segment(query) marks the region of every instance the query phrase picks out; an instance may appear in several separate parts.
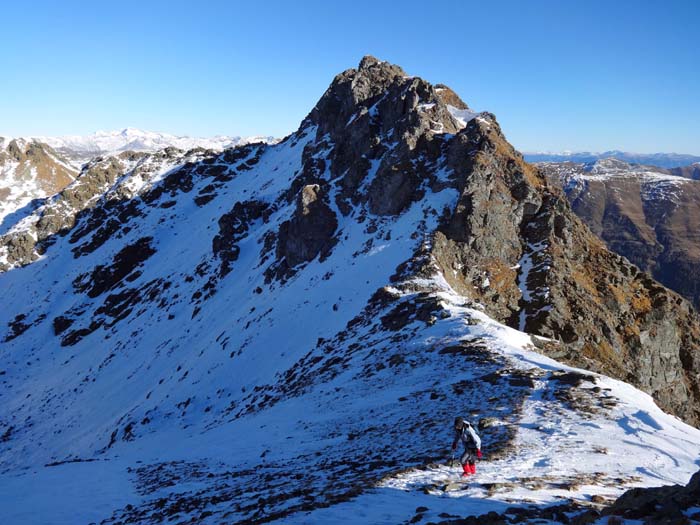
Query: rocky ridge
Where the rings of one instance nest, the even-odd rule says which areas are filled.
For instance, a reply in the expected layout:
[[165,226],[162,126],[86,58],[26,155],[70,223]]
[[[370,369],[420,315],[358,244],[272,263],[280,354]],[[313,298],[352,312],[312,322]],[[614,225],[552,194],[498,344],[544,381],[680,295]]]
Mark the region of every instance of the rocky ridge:
[[162,133],[131,128],[125,128],[118,131],[99,131],[91,135],[85,136],[37,137],[32,139],[46,144],[53,148],[79,167],[90,160],[100,156],[113,156],[127,151],[144,152],[154,152],[170,148],[177,148],[185,151],[198,148],[218,151],[240,145],[258,142],[265,142],[272,143],[277,140],[273,137],[253,136],[249,137],[231,136],[198,137],[178,136],[166,133]]
[[685,166],[691,164],[700,162],[700,157],[696,155],[681,154],[673,153],[658,153],[646,154],[627,152],[616,150],[601,152],[565,152],[561,153],[539,152],[525,152],[525,159],[532,163],[548,162],[563,163],[567,162],[580,163],[594,163],[599,160],[610,159],[610,158],[627,163],[652,166],[658,167],[662,169],[670,169]]

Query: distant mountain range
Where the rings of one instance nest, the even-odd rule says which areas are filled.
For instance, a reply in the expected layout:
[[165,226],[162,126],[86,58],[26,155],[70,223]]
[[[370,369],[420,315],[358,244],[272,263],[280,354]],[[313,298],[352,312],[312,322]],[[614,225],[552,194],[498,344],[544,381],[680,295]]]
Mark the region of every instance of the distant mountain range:
[[[211,137],[201,137],[179,136],[166,133],[142,130],[135,128],[128,127],[121,130],[109,131],[99,131],[91,135],[80,136],[76,135],[55,137],[41,136],[24,138],[25,141],[37,141],[48,145],[74,163],[81,164],[97,156],[116,154],[126,151],[151,152],[171,147],[187,151],[194,148],[201,148],[219,151],[231,147],[256,142],[274,142],[276,138],[268,136],[252,136],[248,137],[219,135]],[[0,142],[9,143],[12,139],[0,138]]]
[[130,128],[117,131],[99,131],[92,135],[80,136],[8,138],[0,136],[0,235],[7,229],[3,224],[5,216],[24,210],[12,220],[17,220],[25,214],[30,213],[45,198],[57,193],[78,177],[82,167],[95,158],[121,154],[127,151],[152,153],[170,148],[186,151],[198,148],[219,152],[229,148],[257,142],[274,143],[275,137],[256,136],[247,137],[231,136],[197,137],[179,136]]
[[646,154],[626,152],[615,150],[600,152],[561,152],[557,153],[547,152],[525,152],[523,155],[528,162],[565,162],[588,163],[594,162],[601,159],[612,158],[629,163],[657,166],[664,168],[672,168],[690,165],[696,163],[700,163],[700,156],[672,153],[660,153]]

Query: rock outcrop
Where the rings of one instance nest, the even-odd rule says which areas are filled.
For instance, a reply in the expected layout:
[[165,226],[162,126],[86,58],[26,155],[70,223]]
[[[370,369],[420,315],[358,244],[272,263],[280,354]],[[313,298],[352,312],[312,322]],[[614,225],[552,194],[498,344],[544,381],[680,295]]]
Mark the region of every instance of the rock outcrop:
[[700,322],[689,303],[659,285],[623,258],[607,250],[573,212],[564,195],[509,145],[493,115],[472,113],[466,121],[455,118],[455,108],[468,108],[452,91],[406,75],[401,68],[365,56],[358,68],[339,74],[302,125],[302,130],[315,126],[315,147],[305,149],[305,183],[322,183],[326,176],[337,190],[335,199],[339,210],[347,215],[364,202],[372,216],[400,215],[411,203],[420,200],[426,190],[447,186],[459,192],[458,204],[451,210],[438,210],[444,215],[441,227],[433,234],[424,272],[429,273],[436,264],[455,291],[483,305],[489,315],[520,329],[560,342],[542,349],[578,365],[626,380],[651,393],[661,406],[695,424],[700,424]]
[[[366,224],[366,231],[380,239],[382,221],[395,220],[428,194],[448,189],[457,193],[456,205],[426,211],[413,236],[425,240],[419,251],[395,274],[398,280],[409,272],[431,274],[438,269],[455,291],[482,307],[491,316],[514,327],[555,341],[540,346],[557,358],[631,382],[654,396],[661,406],[696,425],[700,423],[700,321],[690,305],[604,246],[573,212],[564,195],[507,142],[493,114],[473,112],[449,89],[406,74],[400,67],[366,56],[357,68],[339,74],[295,133],[285,140],[292,146],[303,142],[302,167],[268,212],[293,205],[293,214],[265,237],[259,265],[265,265],[266,282],[286,279],[310,261],[328,257],[337,241],[339,223],[343,217]],[[166,151],[155,155],[112,158],[90,164],[79,178],[41,212],[35,226],[39,249],[45,250],[57,232],[70,233],[76,257],[92,251],[150,205],[168,206],[159,200],[165,193],[189,192],[202,172],[221,178],[229,167],[217,165],[226,155],[199,166],[195,156],[167,175],[164,183],[146,191],[140,187],[178,152]],[[226,275],[237,256],[238,237],[230,240],[225,232],[239,229],[234,206],[231,226],[220,222],[222,237],[214,242],[215,256],[222,260],[219,277]],[[12,232],[2,240],[12,264],[25,264],[37,255],[31,239]],[[258,203],[243,218],[244,227],[264,216]],[[441,217],[436,232],[425,229],[427,214]],[[196,201],[203,206],[211,197],[199,195]],[[258,161],[261,149],[247,163]],[[251,169],[243,163],[236,170]]]
[[[76,179],[40,205],[34,213],[23,219],[22,223],[8,224],[6,232],[0,236],[0,272],[16,267],[27,265],[34,261],[50,247],[58,238],[69,234],[73,243],[85,236],[97,231],[99,235],[95,237],[93,245],[76,251],[76,256],[94,249],[95,244],[103,242],[129,219],[138,214],[138,208],[142,202],[151,199],[156,195],[143,195],[143,199],[133,199],[142,188],[151,186],[150,179],[168,172],[172,166],[170,162],[182,155],[182,151],[169,149],[153,154],[127,152],[115,157],[98,158],[85,165]],[[201,158],[205,150],[195,151],[186,159],[191,160]],[[178,184],[185,187],[185,181],[178,180]],[[164,189],[159,188],[155,191],[160,195]],[[178,179],[175,173],[169,180]]]
[[324,195],[318,183],[304,186],[298,196],[296,208],[293,218],[281,225],[278,247],[278,256],[285,259],[290,268],[304,262],[311,261],[320,254],[321,258],[331,249],[333,242],[333,236],[337,227],[337,219],[327,202],[327,195]]
[[[648,278],[623,259],[607,251],[573,214],[565,200],[508,145],[495,122],[474,119],[453,141],[451,153],[456,174],[460,172],[459,162],[464,163],[460,202],[445,228],[436,235],[435,248],[436,259],[443,262],[443,274],[462,293],[482,302],[491,314],[529,332],[561,340],[567,346],[569,359],[626,380],[653,394],[662,406],[698,424],[698,372],[699,333],[695,313],[689,305]],[[459,145],[476,146],[478,154],[471,154]],[[518,294],[520,299],[517,309],[512,307]]]
[[700,522],[700,512],[698,508],[700,501],[700,470],[691,477],[686,486],[677,485],[648,488],[635,488],[628,491],[621,496],[610,506],[603,511],[604,515],[618,516],[631,520],[636,520],[646,525],[681,523],[691,523],[688,518]]

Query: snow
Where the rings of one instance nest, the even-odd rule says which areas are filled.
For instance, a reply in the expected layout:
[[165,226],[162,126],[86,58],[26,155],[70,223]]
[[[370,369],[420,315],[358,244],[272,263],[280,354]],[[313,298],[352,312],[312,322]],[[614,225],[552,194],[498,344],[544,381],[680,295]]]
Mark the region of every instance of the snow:
[[598,160],[613,159],[632,164],[655,166],[662,168],[670,168],[689,165],[697,162],[700,157],[686,154],[670,153],[641,153],[627,152],[616,150],[601,152],[577,151],[552,152],[550,151],[534,152],[525,152],[524,157],[529,162],[563,162],[592,163]]
[[99,131],[91,135],[83,136],[75,135],[56,137],[47,137],[41,136],[33,138],[49,145],[55,149],[69,153],[75,157],[77,162],[83,162],[98,155],[113,155],[126,151],[144,151],[153,152],[169,147],[177,148],[185,151],[196,148],[201,148],[219,151],[236,146],[256,142],[274,143],[277,139],[267,136],[251,136],[247,137],[233,136],[193,137],[175,135],[132,128],[125,128],[118,131]]
[[454,106],[448,104],[447,107],[450,113],[461,126],[462,128],[466,127],[467,123],[471,120],[475,118],[479,113],[472,111],[468,109],[459,109]]
[[[545,243],[537,243],[535,244],[529,244],[524,251],[519,263],[515,265],[512,269],[518,269],[518,286],[522,295],[522,300],[527,306],[535,300],[547,299],[549,295],[549,289],[546,287],[540,287],[533,291],[528,283],[532,269],[548,271],[549,267],[550,261],[546,255],[546,251],[549,246]],[[525,331],[528,313],[525,307],[521,307],[519,314],[519,330]],[[534,315],[538,312],[530,312],[530,315]],[[535,263],[535,258],[542,259]],[[547,308],[546,304],[543,308]]]
[[[38,177],[38,167],[36,161],[32,158],[18,162],[11,157],[4,160],[0,159],[0,236],[5,233],[17,222],[35,211],[49,194],[48,188],[55,184],[56,170],[57,166],[65,168],[65,177],[77,176],[77,170],[65,164],[64,160],[48,151],[47,156],[48,161],[41,166],[42,171],[49,176]],[[16,142],[23,151],[30,145],[28,141],[20,139]],[[5,151],[10,141],[3,141],[0,145],[0,152]]]
[[628,184],[639,184],[641,197],[644,202],[663,201],[678,204],[680,200],[679,193],[699,182],[678,176],[653,167],[635,165],[611,158],[608,158],[585,164],[559,163],[541,163],[548,168],[554,171],[562,182],[563,189],[568,194],[577,191],[586,191],[588,184],[595,182],[608,185],[612,192],[619,194],[618,198],[625,198],[617,185]]
[[[436,520],[444,513],[461,516],[500,512],[524,502],[543,505],[556,504],[567,498],[587,503],[594,494],[614,498],[631,486],[655,486],[663,484],[685,484],[699,465],[700,432],[661,411],[649,396],[627,384],[594,373],[595,386],[619,402],[608,417],[587,417],[570,410],[564,410],[542,395],[551,385],[537,380],[535,390],[526,402],[518,424],[517,453],[502,459],[488,460],[488,444],[484,443],[485,459],[478,463],[477,473],[462,490],[444,492],[440,487],[460,479],[460,469],[443,466],[422,467],[389,477],[351,502],[293,517],[284,523],[307,523],[310,518],[319,523],[349,523],[358,518],[371,523],[399,523],[407,518],[409,508],[426,507],[423,519],[427,522]],[[480,323],[465,329],[473,339],[485,339],[492,351],[500,353],[516,368],[550,371],[558,370],[589,373],[566,366],[533,351],[526,334],[503,326],[478,311],[461,306],[462,298],[449,288],[441,278],[436,283],[445,290],[439,294],[453,318],[478,318]],[[501,484],[503,488],[491,493],[483,487],[484,483]],[[627,486],[621,486],[620,479],[631,479]],[[529,480],[550,480],[543,485]]]
[[[78,515],[81,523],[99,522],[116,505],[126,505],[142,499],[134,489],[133,483],[127,469],[129,465],[125,462],[121,462],[120,468],[101,468],[100,462],[94,463],[69,463],[1,476],[0,481],[0,493],[4,502],[0,514],[0,520],[6,524],[15,524],[50,523],[54,525],[74,525]],[[86,490],[89,490],[89,502],[86,502]],[[7,503],[21,501],[21,505]],[[118,459],[110,460],[115,463],[119,463]]]

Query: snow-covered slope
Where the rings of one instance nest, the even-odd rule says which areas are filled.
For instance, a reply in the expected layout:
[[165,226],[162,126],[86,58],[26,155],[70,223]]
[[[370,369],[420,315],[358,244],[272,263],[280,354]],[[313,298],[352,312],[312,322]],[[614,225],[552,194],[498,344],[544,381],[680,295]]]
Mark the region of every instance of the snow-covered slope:
[[609,182],[614,183],[630,181],[641,185],[644,198],[648,200],[659,198],[672,199],[673,193],[682,190],[690,180],[656,167],[632,164],[612,158],[607,158],[584,164],[566,162],[562,163],[552,162],[544,162],[539,164],[550,176],[559,180],[566,191],[571,191],[576,187],[586,185],[589,181]]
[[[216,153],[202,151],[126,156],[94,161],[82,177],[15,227],[35,238],[43,232],[33,261],[0,274],[0,290],[7,308],[0,309],[0,523],[370,523],[431,522],[533,504],[537,508],[571,499],[589,504],[592,495],[614,496],[629,487],[686,481],[697,467],[700,432],[661,411],[646,394],[608,378],[572,369],[537,353],[534,345],[558,345],[503,326],[485,314],[486,307],[452,288],[434,245],[439,227],[459,206],[465,174],[449,155],[480,160],[498,123],[487,116],[462,124],[437,102],[430,84],[408,78],[401,69],[366,57],[360,67],[336,78],[334,89],[341,92],[349,82],[367,96],[331,120],[324,105],[342,104],[330,90],[293,135],[276,145],[252,144]],[[451,438],[451,422],[458,413],[480,422],[485,456],[471,485],[453,487],[458,472],[443,465]],[[331,136],[344,133],[353,114],[352,140],[337,144]],[[57,220],[61,226],[52,233],[39,223]]]
[[146,151],[151,152],[170,147],[186,150],[197,148],[211,149],[216,151],[253,142],[275,142],[274,137],[254,136],[249,137],[231,136],[198,137],[176,136],[171,134],[141,130],[134,128],[126,128],[118,131],[99,131],[92,135],[84,136],[34,137],[39,141],[44,142],[68,157],[75,163],[79,165],[98,155],[112,155],[127,151]]
[[216,151],[256,142],[273,143],[278,139],[263,136],[240,137],[217,136],[208,138],[192,138],[127,128],[121,131],[98,132],[90,136],[13,138],[0,137],[0,235],[39,206],[47,198],[62,190],[79,175],[81,168],[93,158],[131,152],[157,152],[170,147],[186,151],[198,148]]

